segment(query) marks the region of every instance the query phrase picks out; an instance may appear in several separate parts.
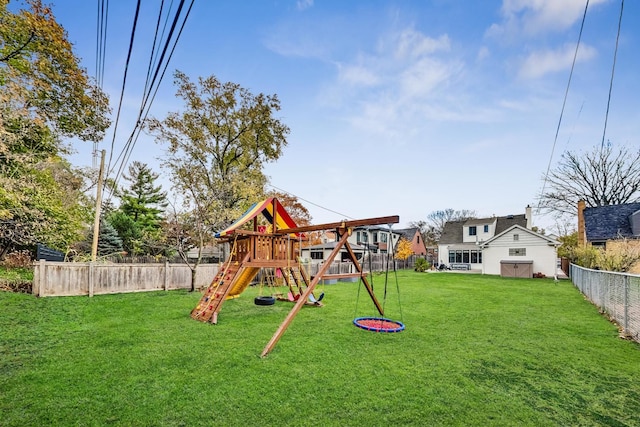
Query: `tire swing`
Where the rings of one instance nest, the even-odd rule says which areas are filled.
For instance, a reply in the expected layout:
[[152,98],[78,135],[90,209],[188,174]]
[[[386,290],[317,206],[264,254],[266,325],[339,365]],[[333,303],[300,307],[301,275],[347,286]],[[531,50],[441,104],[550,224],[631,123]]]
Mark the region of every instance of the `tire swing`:
[[[263,287],[263,283],[261,283],[260,288],[259,295],[254,298],[254,304],[258,306],[267,306],[274,305],[276,301],[275,296],[271,295],[262,295]],[[267,282],[270,289],[273,289],[273,272],[270,271],[266,273]]]
[[[357,317],[353,320],[353,324],[357,327],[367,331],[387,333],[395,333],[405,330],[405,326],[403,322],[394,320],[384,317]],[[387,254],[387,261],[385,271],[384,296],[383,299],[383,313],[387,298],[389,264],[389,254]],[[398,304],[400,308],[400,315],[402,320],[402,312],[400,304],[399,289],[395,261],[391,261],[393,262],[396,287],[398,298]],[[371,255],[369,252],[369,272],[371,276],[371,287],[373,290],[373,280]],[[363,279],[361,278],[356,301],[356,313],[357,311],[357,303],[359,299],[360,289],[362,285]]]
[[260,306],[265,306],[274,305],[276,300],[276,298],[272,296],[258,296],[254,298],[254,304]]

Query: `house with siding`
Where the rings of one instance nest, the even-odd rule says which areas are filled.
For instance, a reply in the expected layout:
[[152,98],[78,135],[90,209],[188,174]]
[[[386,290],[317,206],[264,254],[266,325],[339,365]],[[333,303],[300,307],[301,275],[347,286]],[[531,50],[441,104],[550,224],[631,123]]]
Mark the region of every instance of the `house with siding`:
[[377,254],[388,253],[393,253],[394,249],[402,234],[396,230],[393,230],[388,227],[378,226],[371,227],[356,227],[347,241],[352,245],[358,245],[364,247],[366,251]]
[[[585,202],[581,200],[578,204],[578,242],[580,246],[591,245],[605,249],[618,247],[623,248],[630,246],[640,246],[640,202],[596,207],[586,207]],[[640,261],[628,271],[634,274],[640,274]]]
[[455,269],[472,270],[483,270],[483,255],[481,245],[515,225],[528,229],[531,229],[531,209],[528,205],[525,214],[464,220],[446,222],[438,244],[438,251],[439,263]]
[[625,239],[640,239],[640,203],[632,203],[613,205],[594,207],[587,207],[584,201],[578,202],[578,241],[581,246],[588,244],[605,248],[617,241]]
[[[391,230],[387,227],[375,227],[356,227],[347,239],[350,246],[358,259],[361,259],[365,253],[382,254],[393,253],[395,246],[402,235],[399,231]],[[322,243],[314,245],[303,247],[301,253],[302,259],[310,259],[312,263],[317,263],[325,260],[337,244],[334,233],[325,233],[322,238]],[[343,247],[335,260],[342,261],[348,259],[347,250]]]
[[479,245],[482,255],[482,274],[491,274],[509,277],[532,277],[536,274],[542,274],[548,277],[556,277],[557,271],[557,248],[561,245],[557,240],[549,236],[542,235],[520,225],[516,224]]
[[413,253],[420,256],[424,256],[427,255],[427,249],[423,240],[419,229],[417,227],[404,229],[395,230],[393,231],[397,233],[403,238],[410,242]]

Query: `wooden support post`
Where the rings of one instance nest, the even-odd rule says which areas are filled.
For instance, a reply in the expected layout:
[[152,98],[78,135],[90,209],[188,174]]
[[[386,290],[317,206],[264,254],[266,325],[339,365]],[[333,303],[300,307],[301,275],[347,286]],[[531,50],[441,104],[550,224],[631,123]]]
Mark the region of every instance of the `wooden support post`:
[[348,237],[348,233],[344,233],[344,234],[335,247],[325,262],[316,275],[296,302],[294,306],[265,347],[262,352],[261,357],[265,357],[275,346],[288,327],[313,291],[316,285],[330,266],[333,260],[342,247],[346,242]]
[[352,262],[354,266],[358,271],[367,291],[375,305],[380,315],[384,317],[384,311],[377,298],[374,293],[373,289],[369,282],[367,278],[363,273],[362,267],[358,261],[355,254],[350,246],[348,242],[345,245],[348,255]]

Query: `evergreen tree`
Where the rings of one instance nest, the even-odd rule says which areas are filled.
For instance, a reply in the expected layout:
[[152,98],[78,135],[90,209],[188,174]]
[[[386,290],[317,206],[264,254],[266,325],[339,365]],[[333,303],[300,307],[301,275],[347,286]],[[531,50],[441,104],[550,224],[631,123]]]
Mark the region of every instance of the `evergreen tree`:
[[[101,219],[99,230],[97,255],[102,256],[121,253],[123,249],[122,240],[113,226],[107,221]],[[87,235],[87,239],[81,244],[79,249],[83,252],[91,253],[93,238],[93,228],[91,228]]]
[[128,168],[128,173],[122,177],[130,183],[129,187],[122,190],[119,195],[121,201],[120,210],[131,219],[141,230],[150,231],[154,231],[159,229],[162,218],[162,214],[167,205],[166,197],[166,193],[162,191],[162,187],[154,185],[159,175],[151,170],[148,165],[135,160]]
[[122,248],[129,254],[136,254],[142,251],[141,242],[143,233],[138,224],[130,217],[120,210],[116,210],[104,216],[117,232],[118,235],[122,241]]
[[101,221],[100,226],[98,242],[98,253],[100,256],[118,253],[122,252],[123,248],[122,244],[122,240],[113,226],[109,222],[105,221]]

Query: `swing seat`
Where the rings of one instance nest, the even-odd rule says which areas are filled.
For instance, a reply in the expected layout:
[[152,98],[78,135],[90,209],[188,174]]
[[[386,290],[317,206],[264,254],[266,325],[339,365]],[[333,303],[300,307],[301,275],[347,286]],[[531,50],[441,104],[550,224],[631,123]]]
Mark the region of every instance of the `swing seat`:
[[298,300],[300,296],[300,294],[295,294],[295,295],[291,292],[289,292],[287,296],[287,298],[290,302],[294,302]]
[[318,303],[323,300],[325,293],[324,295],[324,292],[320,294],[318,298],[317,298],[312,294],[309,295],[309,301],[312,303]]
[[390,333],[400,332],[405,329],[405,325],[401,322],[389,319],[382,317],[359,317],[353,320],[353,324],[359,328],[369,331],[377,332]]

